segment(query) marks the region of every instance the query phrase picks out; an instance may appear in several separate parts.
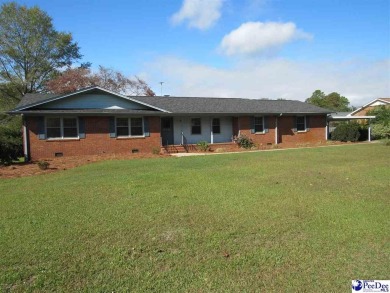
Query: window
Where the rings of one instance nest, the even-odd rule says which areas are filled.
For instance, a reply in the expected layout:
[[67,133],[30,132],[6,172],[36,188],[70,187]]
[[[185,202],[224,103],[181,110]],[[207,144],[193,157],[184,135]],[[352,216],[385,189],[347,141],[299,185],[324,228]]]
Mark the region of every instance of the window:
[[213,134],[219,134],[221,133],[220,126],[220,119],[218,118],[214,118],[212,121],[212,130]]
[[116,121],[116,132],[118,137],[131,136],[143,136],[144,132],[143,131],[143,118],[117,118]]
[[254,117],[254,127],[255,133],[263,133],[264,131],[264,117]]
[[191,133],[194,134],[201,134],[201,119],[199,118],[192,118],[191,121]]
[[141,118],[130,118],[131,132],[131,136],[142,136],[143,134],[143,119]]
[[306,131],[306,117],[304,116],[297,116],[296,119],[296,125],[297,131]]
[[116,126],[117,136],[129,136],[129,123],[128,118],[117,118],[116,122]]
[[47,138],[49,139],[60,138],[58,139],[69,138],[78,138],[78,123],[77,118],[64,118],[55,117],[51,118],[46,118],[46,130]]

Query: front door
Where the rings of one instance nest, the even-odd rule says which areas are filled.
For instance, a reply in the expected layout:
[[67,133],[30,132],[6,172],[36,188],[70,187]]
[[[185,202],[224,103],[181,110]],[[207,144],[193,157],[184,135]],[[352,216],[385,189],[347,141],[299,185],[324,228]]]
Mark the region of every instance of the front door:
[[163,117],[165,118],[161,118],[161,129],[162,145],[173,145],[174,143],[173,121],[173,118],[171,117]]

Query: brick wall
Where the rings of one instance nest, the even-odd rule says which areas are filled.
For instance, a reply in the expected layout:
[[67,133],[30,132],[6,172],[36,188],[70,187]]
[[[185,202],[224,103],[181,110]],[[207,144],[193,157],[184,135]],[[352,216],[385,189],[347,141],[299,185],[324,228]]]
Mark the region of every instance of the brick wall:
[[151,153],[155,147],[158,151],[160,147],[160,117],[148,117],[150,132],[150,137],[134,138],[109,138],[109,117],[84,117],[86,135],[85,139],[63,140],[40,140],[38,137],[38,117],[26,117],[26,123],[28,129],[30,144],[30,155],[32,160],[54,157],[55,153],[63,153],[64,156],[72,156],[91,155],[108,154],[131,153],[133,149],[138,149],[140,153]]
[[279,142],[285,144],[298,144],[311,143],[324,142],[326,139],[325,133],[326,121],[326,115],[320,116],[309,116],[309,130],[305,132],[293,132],[292,128],[294,128],[295,118],[294,116],[283,116],[278,118],[278,124]]
[[368,111],[375,109],[375,106],[368,106],[353,114],[353,116],[366,116]]
[[[326,115],[318,115],[316,116],[310,116],[309,121],[309,126],[310,130],[305,132],[294,132],[293,130],[295,122],[295,116],[284,116],[278,117],[278,143],[285,145],[292,145],[308,143],[317,143],[326,141],[325,140]],[[250,130],[251,128],[251,117],[247,116],[239,117],[239,124],[241,133],[250,137],[258,146],[270,144],[275,144],[275,132],[276,116],[268,116],[268,124],[269,132],[262,134],[252,134]]]
[[267,133],[258,133],[252,134],[251,131],[251,117],[249,116],[242,116],[240,117],[239,118],[239,123],[240,133],[249,137],[254,141],[254,143],[260,146],[262,145],[273,144],[275,143],[275,117],[273,116],[269,116],[264,119],[267,119],[269,132]]
[[[60,140],[40,140],[38,137],[38,117],[26,117],[26,124],[28,129],[30,149],[30,156],[32,160],[55,157],[55,153],[63,153],[64,156],[76,156],[89,155],[110,154],[131,153],[133,149],[138,149],[140,153],[152,153],[154,149],[159,151],[160,147],[160,117],[148,117],[150,132],[150,137],[134,138],[109,138],[109,117],[84,117],[86,138],[84,139]],[[278,141],[282,146],[295,145],[299,144],[325,142],[325,137],[326,115],[319,115],[317,116],[310,116],[310,120],[309,124],[310,130],[306,132],[293,132],[295,120],[294,116],[286,116],[278,117]],[[234,120],[232,124],[233,129],[239,128],[241,133],[251,138],[259,147],[269,145],[275,145],[275,128],[276,116],[268,116],[267,118],[269,133],[251,134],[251,116],[242,116]]]

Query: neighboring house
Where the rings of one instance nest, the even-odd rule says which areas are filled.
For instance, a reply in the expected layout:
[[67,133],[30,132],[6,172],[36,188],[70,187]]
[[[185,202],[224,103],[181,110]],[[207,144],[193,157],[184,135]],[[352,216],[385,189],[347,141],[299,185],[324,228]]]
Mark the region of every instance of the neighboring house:
[[61,95],[49,94],[26,94],[16,108],[9,113],[23,115],[24,150],[26,158],[35,160],[57,156],[75,156],[139,152],[150,153],[168,145],[189,145],[204,141],[214,145],[222,143],[234,146],[233,138],[240,134],[246,135],[259,145],[316,143],[327,140],[327,115],[330,111],[304,102],[285,100],[263,100],[224,98],[164,97],[129,97],[97,87],[91,87],[68,94]]
[[369,111],[379,106],[386,106],[390,107],[390,98],[378,98],[359,108],[349,114],[348,116],[366,116],[368,111]]

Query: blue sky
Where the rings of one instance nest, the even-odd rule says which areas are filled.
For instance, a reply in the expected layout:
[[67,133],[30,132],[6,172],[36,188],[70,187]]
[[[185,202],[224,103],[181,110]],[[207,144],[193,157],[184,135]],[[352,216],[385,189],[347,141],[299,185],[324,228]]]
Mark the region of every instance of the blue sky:
[[378,97],[390,97],[390,0],[303,0],[299,1],[277,0],[230,0],[100,1],[70,0],[64,1],[26,0],[17,2],[28,6],[37,5],[52,17],[56,29],[71,32],[80,46],[84,61],[92,62],[94,68],[100,65],[113,68],[129,75],[137,74],[146,80],[155,91],[160,95],[160,81],[164,81],[163,94],[194,96],[246,97],[251,98],[280,98],[304,100],[317,88],[327,93],[335,91],[349,98],[352,104],[358,106]]

